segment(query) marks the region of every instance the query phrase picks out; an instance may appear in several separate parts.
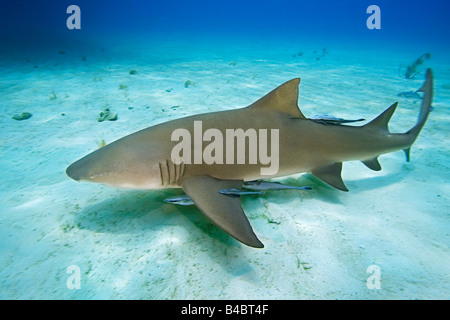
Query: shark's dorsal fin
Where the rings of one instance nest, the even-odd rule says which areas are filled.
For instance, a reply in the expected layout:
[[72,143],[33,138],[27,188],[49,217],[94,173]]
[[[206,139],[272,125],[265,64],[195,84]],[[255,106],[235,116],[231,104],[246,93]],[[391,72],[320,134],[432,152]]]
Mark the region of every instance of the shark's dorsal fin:
[[342,162],[339,162],[323,167],[318,168],[312,171],[312,174],[333,187],[343,191],[349,191],[345,185],[343,181],[341,176],[342,166]]
[[183,179],[181,185],[188,196],[192,199],[199,209],[219,227],[244,244],[257,248],[263,248],[264,246],[256,236],[241,206],[240,197],[235,198],[219,193],[220,190],[233,188],[238,189],[242,188],[243,180],[222,180],[206,176],[193,176]]
[[298,107],[298,99],[300,78],[296,78],[286,82],[272,91],[255,102],[248,107],[250,108],[254,108],[272,110],[278,111],[289,115],[294,118],[306,119]]
[[388,108],[382,113],[377,117],[367,124],[366,123],[365,127],[384,131],[389,132],[388,127],[388,123],[396,109],[398,102],[396,102]]

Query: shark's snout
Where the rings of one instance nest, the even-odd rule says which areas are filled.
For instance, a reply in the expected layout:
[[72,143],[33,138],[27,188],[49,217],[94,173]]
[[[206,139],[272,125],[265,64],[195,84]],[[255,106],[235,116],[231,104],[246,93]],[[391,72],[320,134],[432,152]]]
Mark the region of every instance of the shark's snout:
[[80,171],[80,166],[75,162],[67,167],[66,171],[66,175],[76,181],[80,181],[82,179],[82,175]]
[[89,155],[85,157],[80,159],[68,166],[66,170],[66,174],[71,178],[76,181],[80,181],[82,180],[86,181],[90,181],[92,176],[93,176],[94,167],[94,162]]

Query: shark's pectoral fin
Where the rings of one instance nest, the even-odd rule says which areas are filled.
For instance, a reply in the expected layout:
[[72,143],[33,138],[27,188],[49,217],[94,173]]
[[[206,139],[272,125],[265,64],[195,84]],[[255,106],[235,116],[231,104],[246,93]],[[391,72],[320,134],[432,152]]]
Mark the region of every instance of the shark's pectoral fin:
[[348,191],[348,189],[345,185],[342,179],[341,174],[342,169],[342,165],[341,161],[336,163],[323,167],[318,168],[312,171],[312,174],[333,187],[343,191]]
[[239,241],[249,246],[259,248],[265,247],[256,236],[241,206],[240,197],[235,198],[219,193],[220,190],[229,189],[233,188],[238,189],[242,188],[243,180],[222,180],[206,176],[193,176],[183,179],[181,185],[186,193],[194,202],[201,211],[219,227]]
[[375,158],[367,160],[362,161],[362,163],[366,165],[366,166],[372,170],[376,171],[380,171],[381,170],[381,166],[376,156]]

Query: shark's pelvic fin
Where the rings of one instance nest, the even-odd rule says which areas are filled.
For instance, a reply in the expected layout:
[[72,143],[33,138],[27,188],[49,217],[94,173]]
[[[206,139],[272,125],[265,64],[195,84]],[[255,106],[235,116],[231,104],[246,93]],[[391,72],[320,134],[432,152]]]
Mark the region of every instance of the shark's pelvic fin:
[[375,158],[367,160],[362,161],[362,163],[366,165],[366,166],[372,170],[376,171],[380,171],[381,170],[381,166],[376,156]]
[[249,246],[257,248],[263,248],[264,246],[257,237],[254,232],[241,206],[240,197],[233,198],[219,193],[220,190],[229,189],[240,189],[243,184],[243,180],[222,180],[206,176],[192,176],[182,180],[181,185],[186,193],[194,202],[201,211],[219,227],[239,241]]
[[349,191],[347,187],[345,185],[343,181],[341,176],[342,166],[342,162],[337,162],[337,163],[316,169],[312,171],[312,174],[333,187],[343,191]]
[[299,88],[300,78],[296,78],[286,82],[272,91],[249,106],[249,108],[255,108],[278,111],[289,115],[294,118],[306,119],[300,110],[298,106],[298,102]]

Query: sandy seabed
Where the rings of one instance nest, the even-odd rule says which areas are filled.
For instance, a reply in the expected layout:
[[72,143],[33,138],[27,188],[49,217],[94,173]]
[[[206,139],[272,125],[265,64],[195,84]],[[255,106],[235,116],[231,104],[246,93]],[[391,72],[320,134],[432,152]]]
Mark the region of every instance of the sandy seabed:
[[[243,207],[257,235],[265,245],[264,249],[253,249],[240,244],[211,223],[194,207],[174,206],[163,201],[166,197],[183,193],[180,189],[149,191],[120,190],[94,184],[74,182],[65,175],[65,167],[96,148],[104,141],[108,143],[137,130],[176,118],[204,112],[233,109],[246,106],[287,80],[301,76],[299,105],[306,116],[328,113],[339,117],[372,119],[397,100],[399,105],[390,125],[391,132],[404,132],[415,124],[421,101],[399,97],[398,93],[418,89],[423,82],[424,72],[411,81],[398,74],[400,69],[425,52],[415,50],[367,51],[330,45],[324,53],[324,44],[287,42],[283,45],[257,42],[244,45],[230,42],[225,45],[161,41],[84,50],[65,48],[43,55],[31,52],[0,63],[0,127],[0,167],[3,175],[0,196],[0,298],[7,299],[448,299],[450,295],[450,221],[449,217],[450,65],[447,51],[435,50],[429,64],[435,75],[434,110],[411,152],[411,162],[407,163],[402,151],[380,156],[383,171],[373,172],[359,162],[344,163],[343,178],[351,192],[346,193],[335,190],[304,173],[277,180],[287,184],[313,187],[312,191],[273,191],[261,196],[249,196],[242,199]],[[80,289],[69,289],[67,268],[74,265],[80,268]],[[380,273],[380,289],[370,289],[366,282],[373,274],[367,271],[370,266],[378,266]],[[118,113],[118,121],[97,122],[98,114],[106,108]],[[13,120],[12,115],[29,111],[33,117],[22,121]]]

